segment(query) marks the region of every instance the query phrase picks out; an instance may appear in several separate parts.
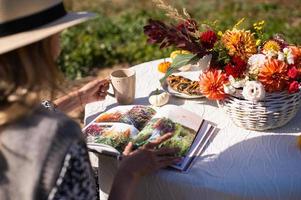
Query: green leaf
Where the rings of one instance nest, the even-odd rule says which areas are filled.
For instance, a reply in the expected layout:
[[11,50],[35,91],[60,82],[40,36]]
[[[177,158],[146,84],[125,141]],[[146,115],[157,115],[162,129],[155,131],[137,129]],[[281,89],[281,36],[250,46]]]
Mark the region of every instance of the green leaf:
[[194,64],[200,59],[198,55],[194,54],[180,54],[176,56],[171,65],[167,71],[165,75],[161,80],[160,78],[160,82],[163,83],[166,79],[169,76],[173,73],[178,69],[183,66],[187,65],[188,64]]

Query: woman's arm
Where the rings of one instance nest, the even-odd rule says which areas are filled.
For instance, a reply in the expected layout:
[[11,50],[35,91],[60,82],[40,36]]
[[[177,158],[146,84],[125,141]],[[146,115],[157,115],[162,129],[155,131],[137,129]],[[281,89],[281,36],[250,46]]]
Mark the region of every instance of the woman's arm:
[[53,102],[56,108],[57,109],[65,113],[66,113],[70,112],[79,107],[83,107],[83,102],[81,102],[81,100],[80,95],[78,91],[74,91],[70,93],[61,97],[57,99]]
[[130,200],[132,196],[132,194],[137,184],[138,180],[131,173],[121,170],[119,170],[116,175],[109,197],[109,200]]
[[72,92],[68,94],[57,99],[53,102],[58,110],[59,110],[66,113],[70,112],[79,107],[83,107],[87,104],[95,101],[99,101],[104,99],[107,94],[107,91],[109,87],[109,81],[107,80],[101,80],[97,79],[95,80],[90,82],[78,90]]

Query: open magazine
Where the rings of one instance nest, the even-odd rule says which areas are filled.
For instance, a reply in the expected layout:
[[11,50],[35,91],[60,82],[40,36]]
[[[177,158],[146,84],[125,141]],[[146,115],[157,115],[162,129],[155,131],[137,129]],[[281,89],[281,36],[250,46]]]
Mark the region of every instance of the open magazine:
[[86,135],[89,148],[93,148],[98,147],[102,153],[112,156],[119,156],[130,140],[137,148],[146,144],[167,133],[174,133],[171,138],[160,145],[159,148],[164,147],[178,148],[180,150],[177,156],[183,157],[182,158],[181,162],[170,167],[183,171],[187,170],[195,157],[200,154],[215,131],[215,126],[214,126],[194,113],[177,106],[171,105],[167,105],[158,109],[147,106],[138,105],[134,106],[119,106],[99,115],[96,119],[86,126],[83,130],[84,134]]

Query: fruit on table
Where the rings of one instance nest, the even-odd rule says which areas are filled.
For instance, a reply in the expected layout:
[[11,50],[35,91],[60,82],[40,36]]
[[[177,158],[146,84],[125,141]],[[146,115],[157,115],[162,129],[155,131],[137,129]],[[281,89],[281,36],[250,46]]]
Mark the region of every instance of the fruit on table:
[[[191,54],[191,52],[184,50],[175,50],[177,51],[173,51],[170,55],[170,57],[172,61],[179,55]],[[189,71],[191,68],[191,64],[190,64],[183,66],[180,68],[178,69],[181,71]]]
[[166,73],[170,66],[171,66],[171,62],[168,62],[167,61],[160,63],[158,66],[158,71],[164,73]]
[[169,99],[169,94],[167,92],[156,90],[158,91],[153,92],[149,97],[149,101],[151,105],[159,107],[164,105],[168,103]]
[[172,60],[175,59],[176,56],[182,54],[190,54],[191,52],[183,50],[175,50],[177,51],[173,51],[170,55],[170,57]]

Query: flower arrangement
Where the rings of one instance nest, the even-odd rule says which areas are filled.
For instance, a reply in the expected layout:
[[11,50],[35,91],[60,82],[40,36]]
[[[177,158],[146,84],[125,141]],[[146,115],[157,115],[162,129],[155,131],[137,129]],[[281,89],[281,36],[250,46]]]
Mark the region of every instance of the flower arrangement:
[[255,102],[263,101],[268,93],[282,92],[286,91],[289,94],[300,91],[301,73],[301,48],[297,46],[288,44],[280,35],[276,35],[270,39],[264,40],[263,36],[265,21],[256,22],[248,31],[240,27],[245,19],[241,20],[231,28],[223,31],[218,29],[212,24],[198,24],[196,20],[191,17],[184,8],[182,14],[176,9],[167,4],[162,0],[153,0],[158,7],[164,10],[169,17],[177,22],[168,24],[157,20],[149,20],[148,24],[144,27],[144,31],[148,38],[148,42],[152,44],[159,44],[161,48],[173,46],[186,52],[185,54],[177,54],[174,58],[165,76],[161,81],[163,81],[172,73],[177,69],[188,64],[196,64],[203,57],[210,54],[212,58],[210,65],[200,76],[200,85],[201,91],[208,99],[215,100],[222,100],[230,96],[237,96],[250,101]]

